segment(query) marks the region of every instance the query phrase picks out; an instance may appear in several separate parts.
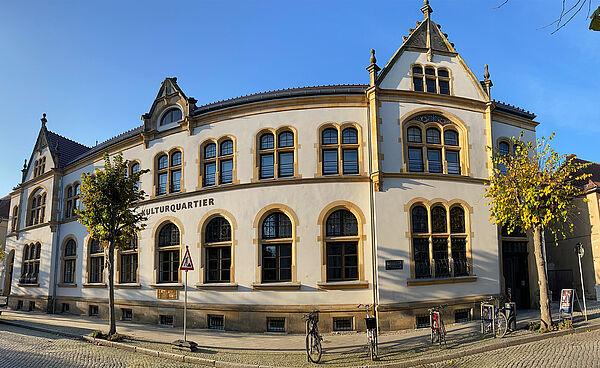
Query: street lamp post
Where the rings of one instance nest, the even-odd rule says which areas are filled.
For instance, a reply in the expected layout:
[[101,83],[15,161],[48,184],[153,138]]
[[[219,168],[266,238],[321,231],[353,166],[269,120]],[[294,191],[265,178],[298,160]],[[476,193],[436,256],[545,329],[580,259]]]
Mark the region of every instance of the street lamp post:
[[577,243],[575,249],[576,252],[578,256],[578,260],[579,266],[580,275],[582,291],[582,296],[584,307],[584,315],[586,322],[587,320],[587,311],[585,293],[584,283],[582,270],[581,261],[581,260],[584,255],[584,249],[581,243]]

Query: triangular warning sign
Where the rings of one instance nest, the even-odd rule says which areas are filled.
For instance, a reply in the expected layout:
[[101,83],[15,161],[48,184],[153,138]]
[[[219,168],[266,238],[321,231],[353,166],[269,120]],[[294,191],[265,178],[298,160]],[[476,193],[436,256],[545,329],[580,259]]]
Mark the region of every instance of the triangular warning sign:
[[186,245],[186,252],[182,261],[180,268],[182,270],[188,271],[189,270],[194,270],[194,267],[192,261],[191,256],[189,252],[189,249]]

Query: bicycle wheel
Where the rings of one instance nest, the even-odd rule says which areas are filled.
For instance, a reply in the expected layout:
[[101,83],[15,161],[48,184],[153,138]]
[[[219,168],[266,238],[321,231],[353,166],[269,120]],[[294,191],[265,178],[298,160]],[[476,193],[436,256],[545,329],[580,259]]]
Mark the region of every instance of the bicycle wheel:
[[321,340],[319,336],[313,333],[311,333],[306,336],[306,346],[307,356],[310,361],[314,363],[318,363],[320,361],[322,353]]
[[501,338],[505,336],[507,332],[508,324],[506,316],[503,313],[499,313],[496,319],[496,337],[500,337]]
[[371,338],[369,346],[370,352],[371,360],[374,360],[373,361],[377,359],[376,347],[375,340]]
[[439,332],[439,344],[442,345],[442,342],[445,346],[446,344],[446,332],[443,320],[440,320],[439,323],[438,334]]

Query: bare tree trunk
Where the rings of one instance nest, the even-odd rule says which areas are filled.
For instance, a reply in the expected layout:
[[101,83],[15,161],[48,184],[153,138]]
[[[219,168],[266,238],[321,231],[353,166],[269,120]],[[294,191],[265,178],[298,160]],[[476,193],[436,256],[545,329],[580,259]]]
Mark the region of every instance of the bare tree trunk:
[[115,246],[112,240],[109,245],[108,258],[108,269],[109,291],[109,322],[110,326],[108,336],[112,335],[116,333],[116,324],[114,302],[114,252]]
[[534,252],[537,268],[538,282],[540,294],[540,303],[541,321],[540,325],[543,331],[547,331],[552,325],[552,320],[548,295],[548,285],[545,268],[545,262],[543,257],[541,239],[541,226],[534,226]]

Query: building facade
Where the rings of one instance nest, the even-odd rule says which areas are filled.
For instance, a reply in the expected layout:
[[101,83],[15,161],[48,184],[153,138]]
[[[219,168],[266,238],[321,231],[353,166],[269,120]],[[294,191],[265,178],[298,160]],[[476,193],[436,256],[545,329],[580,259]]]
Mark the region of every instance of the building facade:
[[180,89],[175,78],[165,78],[149,111],[142,116],[143,125],[90,148],[47,130],[45,115],[31,158],[23,170],[23,179],[11,195],[10,224],[6,245],[13,256],[9,303],[12,308],[107,316],[107,289],[104,251],[76,218],[81,174],[103,166],[102,154],[122,153],[131,171],[149,169],[138,184],[149,196],[139,204],[149,220],[130,247],[117,255],[115,296],[118,316],[124,320],[181,325],[183,318],[183,275],[178,266],[187,247],[197,268],[188,275],[188,323],[191,327],[254,331],[304,332],[303,314],[316,308],[322,312],[320,323],[323,331],[364,329],[364,312],[356,305],[376,303],[381,330],[413,328],[430,305],[448,303],[447,314],[467,318],[476,312],[477,300],[505,292],[502,233],[491,222],[483,199],[484,187],[492,171],[491,148],[523,132],[525,139],[535,139],[535,115],[491,99],[489,72],[480,82],[430,16],[433,11],[426,0],[422,19],[383,69],[378,68],[373,50],[368,69],[370,84],[308,87],[261,93],[200,106]]

